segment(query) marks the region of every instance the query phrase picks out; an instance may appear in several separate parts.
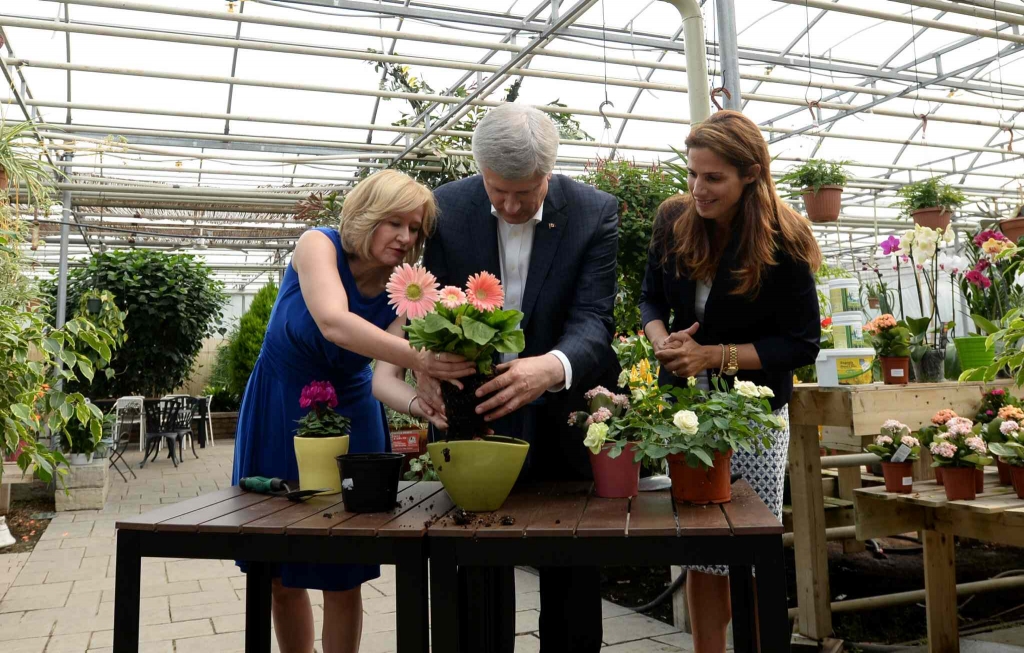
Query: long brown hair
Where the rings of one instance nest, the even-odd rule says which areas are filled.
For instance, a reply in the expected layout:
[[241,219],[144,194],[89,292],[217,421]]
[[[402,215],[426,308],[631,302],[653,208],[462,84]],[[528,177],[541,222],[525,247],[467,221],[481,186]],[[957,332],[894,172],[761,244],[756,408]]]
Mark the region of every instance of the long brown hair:
[[[806,263],[813,273],[821,265],[822,254],[807,221],[778,196],[770,171],[770,158],[767,145],[757,125],[747,117],[737,111],[721,110],[693,128],[685,141],[687,149],[705,148],[713,152],[738,170],[740,177],[748,176],[755,164],[761,167],[755,180],[745,186],[740,199],[740,206],[731,228],[742,232],[737,257],[742,266],[733,272],[737,285],[732,294],[757,296],[767,268],[777,264],[776,253],[782,247],[793,260]],[[696,204],[688,194],[669,199],[659,209],[663,220],[676,216],[671,228],[671,240],[666,240],[663,247],[663,264],[674,258],[678,273],[709,282],[715,277],[723,248],[712,245],[705,222],[696,212]]]

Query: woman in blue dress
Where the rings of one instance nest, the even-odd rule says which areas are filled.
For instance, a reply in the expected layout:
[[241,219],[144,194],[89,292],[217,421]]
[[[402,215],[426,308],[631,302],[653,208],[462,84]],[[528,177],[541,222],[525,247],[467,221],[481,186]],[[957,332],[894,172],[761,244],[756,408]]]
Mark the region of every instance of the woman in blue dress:
[[[417,262],[436,215],[434,199],[428,188],[397,171],[382,171],[362,181],[346,196],[339,229],[318,228],[301,235],[284,277],[260,353],[243,397],[236,436],[232,482],[248,475],[298,479],[298,470],[293,444],[296,422],[305,412],[299,405],[300,390],[311,381],[329,380],[337,390],[337,411],[351,420],[350,452],[384,452],[388,446],[380,399],[392,407],[445,427],[443,415],[424,405],[395,369],[411,369],[451,380],[472,374],[475,368],[459,356],[414,351],[403,337],[404,317],[398,318],[383,290],[395,266]],[[379,577],[379,566],[288,563],[277,566],[273,583],[273,618],[281,653],[311,653],[315,639],[313,615],[307,589],[324,590],[323,653],[355,653],[359,646],[362,622],[361,583]],[[371,358],[393,364],[374,376],[369,365]]]

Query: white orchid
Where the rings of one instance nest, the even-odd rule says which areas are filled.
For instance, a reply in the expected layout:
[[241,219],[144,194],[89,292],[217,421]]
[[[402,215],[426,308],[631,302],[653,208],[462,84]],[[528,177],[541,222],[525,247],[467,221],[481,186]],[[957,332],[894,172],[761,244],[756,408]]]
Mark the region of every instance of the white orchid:
[[938,256],[938,265],[941,270],[953,275],[959,274],[970,267],[970,264],[966,257],[960,255],[950,254],[943,252]]

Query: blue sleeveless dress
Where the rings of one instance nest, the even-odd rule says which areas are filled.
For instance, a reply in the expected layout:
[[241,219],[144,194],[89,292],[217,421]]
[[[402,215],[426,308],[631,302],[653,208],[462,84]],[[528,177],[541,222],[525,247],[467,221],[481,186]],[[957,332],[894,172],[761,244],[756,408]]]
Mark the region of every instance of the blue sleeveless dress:
[[[390,449],[383,407],[372,395],[372,377],[369,359],[339,347],[324,338],[306,306],[300,290],[298,275],[289,263],[271,315],[262,348],[243,396],[236,433],[232,483],[246,476],[278,477],[287,480],[298,480],[298,469],[293,443],[297,422],[307,411],[298,405],[302,388],[312,381],[329,380],[335,387],[338,399],[337,411],[351,419],[350,453],[382,452]],[[283,586],[334,591],[348,590],[379,576],[379,566],[290,563],[278,566]],[[349,266],[336,229],[319,228],[336,246],[338,271],[348,297],[349,311],[385,330],[397,317],[385,293],[369,298],[361,296]],[[245,572],[247,565],[237,563]]]

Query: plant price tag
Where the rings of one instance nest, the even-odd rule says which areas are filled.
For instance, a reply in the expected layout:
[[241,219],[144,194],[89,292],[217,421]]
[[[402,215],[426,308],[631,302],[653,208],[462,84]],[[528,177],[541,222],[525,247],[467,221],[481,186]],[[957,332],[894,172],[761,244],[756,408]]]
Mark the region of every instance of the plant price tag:
[[894,378],[899,378],[904,376],[904,372],[903,369],[893,369],[888,373]]
[[905,444],[901,444],[900,446],[893,455],[890,462],[897,463],[904,462],[912,450]]

